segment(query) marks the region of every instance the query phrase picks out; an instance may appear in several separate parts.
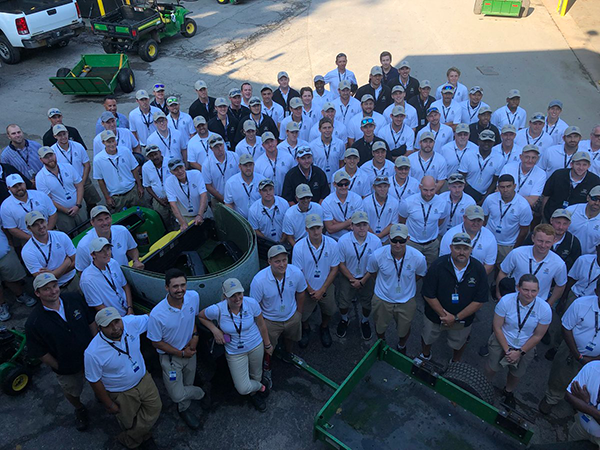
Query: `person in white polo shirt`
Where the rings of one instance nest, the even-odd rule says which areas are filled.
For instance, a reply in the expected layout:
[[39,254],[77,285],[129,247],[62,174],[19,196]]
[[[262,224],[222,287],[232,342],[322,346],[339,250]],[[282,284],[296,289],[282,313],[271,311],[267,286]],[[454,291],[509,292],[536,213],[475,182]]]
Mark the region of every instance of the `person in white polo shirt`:
[[357,89],[358,83],[355,74],[346,68],[347,62],[347,56],[343,52],[336,55],[335,63],[337,67],[325,74],[324,79],[325,83],[330,85],[330,91],[334,96],[338,96],[338,89],[343,90],[342,85],[347,84],[350,91],[351,86],[354,85],[353,90]]
[[568,386],[565,398],[576,411],[574,422],[569,429],[569,440],[576,441],[584,440],[589,441],[600,447],[600,362],[596,361],[592,361],[584,366]]
[[262,100],[262,113],[272,118],[279,128],[281,122],[285,115],[284,108],[279,104],[273,101],[273,91],[271,87],[267,85],[263,85],[260,92]]
[[184,163],[181,159],[174,159],[169,161],[168,166],[172,176],[168,177],[165,183],[165,189],[171,209],[182,231],[187,229],[191,220],[195,226],[203,223],[208,204],[206,188],[201,171],[193,170],[186,171]]
[[421,142],[423,133],[432,133],[435,143],[433,148],[436,153],[439,153],[444,145],[452,141],[454,131],[452,128],[440,122],[441,115],[438,108],[430,106],[426,111],[426,117],[427,123],[417,134],[414,146],[417,150],[421,148]]
[[273,180],[265,178],[258,183],[258,190],[261,198],[257,200],[249,207],[248,220],[258,236],[277,242],[283,241],[282,234],[283,221],[285,214],[290,207],[284,199],[274,194],[274,185]]
[[144,443],[153,444],[152,430],[161,412],[162,405],[157,388],[151,376],[146,370],[146,366],[141,351],[141,335],[147,331],[148,315],[121,317],[115,308],[109,307],[96,313],[95,321],[99,328],[99,332],[91,341],[84,354],[85,377],[89,382],[97,398],[105,407],[108,413],[115,416],[121,427],[121,432],[116,439],[127,448],[137,448]]
[[540,199],[546,182],[546,172],[536,165],[539,159],[540,151],[538,147],[532,144],[524,145],[521,155],[519,163],[508,163],[503,168],[501,174],[510,174],[516,181],[516,192],[527,200],[533,210],[536,211],[540,209],[541,203]]
[[93,143],[93,155],[94,157],[104,149],[104,145],[101,138],[102,131],[109,130],[115,134],[118,146],[125,148],[133,152],[140,152],[140,146],[138,141],[129,129],[117,127],[116,119],[112,113],[106,110],[100,117],[104,130],[100,131],[94,138]]
[[174,217],[170,208],[165,189],[165,181],[170,175],[167,164],[168,162],[163,156],[159,147],[155,145],[150,145],[145,148],[145,153],[148,160],[142,166],[141,172],[142,176],[142,184],[148,194],[151,198],[151,206],[153,210],[159,213],[167,230],[171,229],[174,221]]
[[112,224],[112,217],[108,209],[103,205],[98,205],[91,210],[90,217],[90,223],[93,228],[89,230],[85,236],[78,242],[75,262],[75,267],[78,272],[85,270],[92,262],[90,254],[90,242],[96,238],[101,237],[105,238],[113,245],[112,249],[113,257],[120,265],[127,265],[129,260],[133,261],[133,268],[139,269],[143,269],[144,265],[139,259],[139,253],[136,242],[130,232],[125,226]]
[[[598,279],[600,278],[600,242],[596,247],[596,254],[582,255],[577,259],[568,273],[568,283],[561,299],[561,306],[563,310],[569,307],[576,298],[592,295],[594,295]],[[564,307],[562,304],[563,300],[565,303]]]
[[94,157],[93,172],[93,177],[97,182],[108,206],[114,213],[126,208],[139,205],[142,201],[144,192],[139,171],[139,164],[131,152],[117,148],[116,137],[112,131],[105,130],[101,134],[105,149]]
[[351,95],[351,82],[348,80],[341,80],[337,89],[331,88],[331,92],[338,97],[332,102],[336,109],[336,113],[339,119],[346,125],[347,132],[353,117],[361,112],[361,105],[360,101]]
[[468,99],[460,103],[461,107],[461,123],[464,123],[468,125],[478,122],[478,113],[481,107],[485,107],[489,108],[489,105],[482,101],[483,95],[484,94],[483,89],[479,86],[473,86],[469,91],[468,95]]
[[518,105],[520,105],[521,95],[519,90],[515,89],[511,89],[508,93],[506,100],[507,104],[493,112],[491,121],[496,127],[500,129],[507,124],[513,125],[518,130],[526,127],[527,114],[525,110]]
[[296,204],[290,207],[286,212],[284,216],[282,228],[282,240],[290,243],[293,247],[297,241],[307,236],[306,225],[305,219],[308,214],[315,214],[323,218],[323,211],[321,205],[312,201],[313,195],[309,186],[305,184],[299,184],[296,188],[295,192]]
[[503,160],[500,155],[492,152],[495,136],[494,132],[490,130],[484,130],[479,134],[478,145],[478,151],[473,153],[473,157],[463,158],[459,166],[459,172],[465,176],[467,184],[465,188],[465,192],[472,196],[477,203],[481,205],[487,196],[494,192],[497,180],[503,165]]
[[447,82],[437,87],[435,97],[438,100],[442,98],[442,91],[445,86],[450,85],[455,88],[456,92],[455,99],[456,97],[456,101],[461,102],[465,101],[468,97],[468,91],[467,87],[458,81],[461,74],[460,70],[456,67],[450,67],[447,71],[446,75],[447,77]]
[[591,158],[592,165],[590,171],[599,176],[600,176],[600,125],[595,125],[592,129],[590,133],[590,139],[582,140],[580,141],[579,148],[581,151],[585,151],[589,153]]
[[387,158],[388,152],[386,145],[384,141],[374,141],[371,147],[372,159],[371,159],[360,166],[360,168],[366,175],[369,187],[369,193],[372,192],[373,181],[374,181],[376,177],[381,176],[392,177],[394,173],[394,163]]
[[548,148],[554,145],[554,139],[544,131],[546,120],[546,118],[544,114],[540,112],[536,112],[531,117],[529,123],[529,127],[518,131],[515,140],[515,144],[523,147],[526,145],[535,145],[540,149],[540,153],[544,154]]
[[353,192],[349,191],[350,182],[350,178],[348,174],[344,172],[337,172],[334,178],[335,191],[328,195],[322,203],[323,213],[323,220],[328,234],[336,240],[350,231],[351,225],[351,217],[354,212],[362,209],[362,200],[360,196]]
[[243,153],[239,159],[239,172],[229,178],[225,184],[224,197],[224,201],[225,205],[235,210],[247,219],[248,217],[250,208],[252,204],[261,198],[258,185],[264,178],[264,176],[255,172],[254,157],[249,153]]
[[369,219],[370,226],[369,231],[381,239],[382,243],[387,243],[389,240],[388,236],[391,225],[398,222],[399,201],[396,198],[389,195],[389,189],[390,183],[388,177],[384,176],[375,177],[373,184],[374,193],[364,198],[362,211],[366,212]]
[[472,204],[466,208],[462,217],[463,222],[449,229],[444,235],[440,244],[440,257],[450,253],[450,245],[454,236],[459,233],[466,233],[470,237],[472,245],[472,256],[484,265],[485,270],[488,275],[492,272],[496,261],[498,248],[496,240],[492,232],[483,226],[485,218],[483,209],[479,206]]
[[322,118],[318,123],[321,136],[309,143],[312,150],[315,165],[322,169],[326,174],[328,183],[332,182],[334,173],[342,166],[344,157],[345,145],[341,140],[332,136],[333,130],[333,122],[328,118]]
[[570,126],[563,131],[563,142],[548,148],[542,152],[542,157],[539,164],[541,168],[545,170],[548,178],[557,170],[562,169],[569,168],[574,156],[578,151],[581,138],[581,132],[579,128],[575,126]]
[[[390,123],[386,124],[383,128],[377,131],[378,136],[386,141],[390,149],[390,156],[393,158],[403,155],[410,155],[414,150],[414,129],[405,123],[406,119],[405,110],[403,106],[394,106],[390,111],[389,115],[390,119]],[[416,112],[415,113],[415,124],[417,123]],[[394,89],[401,88],[398,84]]]
[[186,148],[187,139],[182,138],[180,132],[172,128],[169,124],[167,117],[164,112],[158,111],[153,114],[154,123],[156,127],[156,131],[149,135],[146,142],[146,146],[153,145],[157,145],[168,160],[176,158],[180,158],[185,161],[187,161],[187,146]]
[[298,241],[294,247],[292,264],[297,267],[303,272],[307,285],[307,293],[302,312],[302,337],[299,343],[300,348],[306,348],[309,342],[311,331],[308,320],[318,304],[320,306],[321,318],[319,333],[322,345],[326,348],[330,347],[332,343],[329,327],[329,323],[337,308],[335,298],[335,288],[333,283],[337,276],[340,259],[337,242],[333,238],[323,235],[323,220],[318,214],[308,214],[305,220],[307,236]]
[[506,124],[502,127],[500,136],[501,138],[501,143],[493,147],[492,151],[503,156],[503,164],[504,166],[511,163],[520,163],[520,156],[522,148],[514,143],[517,131],[514,125]]
[[516,186],[514,178],[511,175],[505,174],[498,177],[498,191],[488,196],[484,202],[482,207],[486,216],[486,226],[494,235],[498,244],[498,252],[496,264],[500,265],[508,253],[514,248],[522,244],[528,232],[531,223],[533,219],[531,208],[528,203],[523,197],[516,194]]
[[35,277],[41,273],[52,273],[57,279],[62,292],[79,292],[79,279],[75,270],[75,257],[76,251],[69,237],[61,231],[48,231],[46,218],[39,212],[34,210],[28,213],[25,218],[28,228],[32,234],[32,238],[23,246],[21,256],[29,272]]
[[400,106],[404,112],[403,123],[409,129],[414,133],[418,125],[418,115],[416,110],[413,106],[406,102],[406,94],[405,89],[400,83],[391,88],[391,94],[393,101],[393,103],[387,107],[382,114],[390,125],[393,122],[394,116],[393,112],[396,107]]
[[544,300],[551,306],[562,296],[567,282],[567,270],[564,261],[555,253],[551,251],[555,233],[554,228],[548,224],[540,224],[535,227],[532,236],[533,246],[523,246],[513,249],[506,257],[500,266],[500,270],[496,279],[496,298],[500,300],[500,282],[507,277],[511,277],[515,280],[520,280],[523,274],[532,274],[536,276],[539,283],[537,295]]
[[248,119],[242,123],[242,130],[244,137],[236,146],[235,152],[239,158],[244,154],[248,154],[256,159],[264,154],[264,149],[262,145],[262,138],[257,135],[257,127],[255,121]]
[[194,118],[193,123],[197,133],[189,140],[187,149],[188,151],[188,163],[192,169],[202,170],[202,165],[211,152],[208,140],[213,136],[218,134],[208,131],[207,120],[202,116],[198,116]]
[[199,419],[189,410],[192,400],[205,400],[204,407],[208,406],[205,393],[200,387],[194,385],[196,370],[196,348],[199,340],[196,323],[196,316],[200,313],[198,292],[187,290],[187,278],[183,272],[176,268],[170,268],[165,274],[165,288],[167,292],[167,296],[153,308],[149,315],[147,336],[157,350],[162,371],[163,382],[170,398],[177,406],[178,412],[183,421],[192,429],[198,429],[200,425]]
[[457,172],[460,165],[465,156],[477,153],[478,149],[477,145],[469,140],[470,132],[469,126],[463,122],[456,125],[454,133],[455,139],[452,141],[447,143],[440,149],[440,153],[444,158],[446,162],[447,174],[449,175]]
[[390,195],[394,197],[400,202],[410,196],[419,192],[419,181],[409,175],[410,173],[411,163],[407,156],[399,156],[394,163],[394,175],[390,177]]
[[551,100],[548,106],[545,127],[544,129],[545,133],[551,136],[555,145],[562,143],[562,137],[565,129],[568,128],[568,124],[563,120],[560,117],[563,107],[563,103],[559,100]]
[[84,187],[82,179],[71,164],[57,163],[57,158],[54,150],[50,147],[41,147],[38,151],[40,158],[44,166],[36,175],[36,189],[47,194],[51,199],[57,209],[57,221],[56,228],[64,232],[68,232],[87,220],[86,209],[84,206]]
[[[281,121],[280,128],[279,140],[284,140],[286,137],[287,126],[289,122],[294,122],[298,124],[299,132],[299,138],[305,141],[309,141],[310,129],[313,124],[312,120],[303,120],[303,105],[302,100],[298,97],[294,97],[289,100],[289,108],[290,114],[288,115]],[[263,140],[264,143],[264,136],[260,136]]]
[[537,277],[529,272],[518,277],[517,292],[508,294],[501,298],[495,308],[493,323],[493,332],[488,341],[489,354],[485,368],[486,375],[490,383],[494,378],[496,373],[506,367],[508,368],[507,381],[502,393],[506,405],[512,408],[516,408],[516,401],[513,393],[519,381],[524,375],[535,354],[534,350],[548,329],[552,319],[552,312],[551,305],[546,302],[544,296],[539,295],[539,285]]
[[462,108],[459,102],[453,99],[455,95],[456,89],[450,84],[444,84],[440,89],[441,98],[432,103],[431,107],[436,107],[441,113],[441,123],[450,126],[453,130],[459,122],[461,124]]
[[276,195],[281,195],[282,193],[285,176],[290,169],[295,166],[295,160],[288,152],[279,150],[277,146],[277,141],[272,133],[267,131],[261,136],[263,148],[266,152],[255,160],[255,171],[272,180],[275,184],[275,191]]
[[335,190],[335,185],[333,180],[338,172],[346,172],[350,177],[350,182],[349,191],[357,193],[359,196],[364,197],[368,195],[372,192],[371,187],[369,184],[369,177],[366,172],[359,167],[358,166],[360,159],[359,153],[356,148],[350,147],[344,151],[344,165],[332,175],[331,190]]
[[352,232],[342,236],[338,242],[338,249],[340,257],[339,271],[342,275],[338,276],[337,297],[341,319],[337,326],[336,335],[341,338],[346,336],[349,320],[348,314],[354,298],[360,303],[362,315],[360,326],[362,339],[367,341],[371,339],[372,333],[369,319],[371,312],[371,302],[373,295],[375,280],[367,270],[367,265],[372,253],[382,247],[381,240],[370,231],[369,219],[365,211],[356,211],[352,216]]
[[399,340],[396,348],[402,353],[406,355],[406,346],[410,333],[411,325],[417,306],[415,298],[417,281],[425,275],[427,270],[426,258],[417,250],[406,245],[409,240],[409,230],[405,224],[393,224],[390,230],[390,246],[384,246],[373,252],[368,261],[367,269],[371,277],[376,277],[372,304],[373,318],[378,339],[385,339],[385,334],[390,322],[395,321]]
[[144,90],[138,90],[136,93],[136,100],[138,104],[138,107],[132,110],[129,114],[130,129],[138,141],[143,149],[147,144],[147,138],[156,131],[156,127],[154,123],[153,115],[157,112],[161,111],[160,109],[150,105],[149,94]]
[[30,233],[25,222],[25,215],[31,211],[36,210],[42,213],[48,222],[48,229],[54,229],[57,221],[57,210],[48,195],[40,191],[34,190],[27,190],[24,180],[20,175],[14,174],[6,176],[6,184],[11,195],[4,200],[0,207],[0,213],[2,220],[3,227],[16,239],[15,246],[19,247],[30,238]]
[[183,148],[187,148],[187,144],[189,140],[196,132],[192,117],[187,113],[180,110],[180,102],[177,96],[171,96],[166,99],[166,104],[169,112],[167,118],[169,127],[180,133]]
[[109,306],[116,308],[120,315],[125,316],[133,313],[133,303],[131,291],[118,262],[112,259],[112,244],[105,238],[96,238],[90,242],[89,248],[92,259],[92,264],[82,272],[80,282],[80,287],[88,305],[98,311]]
[[446,217],[446,206],[440,197],[435,194],[435,182],[432,176],[424,176],[419,186],[420,192],[404,199],[400,204],[399,211],[399,221],[407,225],[410,240],[408,245],[416,249],[426,257],[428,266],[432,262],[438,257],[439,249],[439,242],[438,237],[440,233],[440,226]]
[[464,192],[466,182],[464,176],[459,173],[450,173],[448,179],[448,191],[439,194],[440,198],[446,206],[445,218],[440,228],[441,235],[446,232],[451,228],[462,223],[464,214],[467,207],[475,204],[475,200],[468,194]]
[[219,202],[224,203],[225,184],[231,177],[239,172],[239,158],[237,154],[226,150],[224,140],[219,136],[214,136],[209,139],[209,144],[213,154],[209,154],[202,172],[205,182],[206,189],[211,196]]
[[[296,159],[297,155],[296,153],[298,148],[310,145],[308,142],[302,139],[299,139],[299,135],[300,127],[298,123],[292,121],[287,123],[286,128],[285,126],[286,139],[281,142],[277,145],[278,150],[282,152],[286,152],[294,159]],[[261,151],[263,155],[265,151],[264,145]],[[262,135],[261,139],[265,137]]]
[[363,137],[362,122],[365,118],[372,118],[375,125],[375,129],[379,130],[385,127],[387,121],[382,114],[374,110],[375,108],[375,100],[371,94],[363,94],[360,100],[361,111],[353,116],[346,125],[347,125],[348,136],[350,145],[359,140]]
[[[337,111],[333,103],[327,101],[321,105],[320,109],[321,109],[322,118],[326,118],[332,121],[333,127],[333,131],[332,136],[340,140],[344,144],[344,148],[346,147],[348,140],[348,136],[346,127],[342,121],[336,118]],[[309,142],[319,138],[321,134],[319,127],[319,120],[311,128],[309,136]]]
[[592,188],[587,197],[587,203],[583,203],[569,206],[567,209],[571,214],[571,224],[569,228],[570,232],[580,240],[582,254],[595,254],[595,248],[600,242],[600,185]]
[[316,75],[313,79],[313,81],[315,88],[313,91],[314,98],[313,100],[313,104],[317,110],[321,109],[324,104],[332,101],[336,96],[329,91],[325,89],[325,78],[321,75]]
[[440,152],[434,151],[436,138],[435,133],[426,131],[420,132],[418,138],[420,143],[419,150],[407,157],[411,163],[410,176],[420,181],[424,176],[430,176],[434,178],[436,182],[436,193],[438,193],[445,184],[448,174],[446,161]]

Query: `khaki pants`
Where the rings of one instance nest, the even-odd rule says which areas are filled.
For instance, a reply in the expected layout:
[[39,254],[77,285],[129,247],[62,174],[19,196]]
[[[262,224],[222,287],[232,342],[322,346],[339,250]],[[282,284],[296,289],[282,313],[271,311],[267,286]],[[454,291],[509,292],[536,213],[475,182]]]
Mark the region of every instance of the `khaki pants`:
[[0,281],[11,282],[16,282],[21,280],[26,277],[26,273],[24,268],[14,248],[10,247],[8,252],[0,261]]
[[234,355],[226,354],[226,358],[233,381],[236,389],[240,395],[248,395],[260,390],[262,386],[261,382],[263,365],[264,346],[262,342],[250,351],[245,353]]
[[84,198],[85,202],[89,205],[94,205],[98,204],[101,200],[101,198],[93,184],[89,175],[84,184]]
[[374,294],[372,300],[372,304],[373,318],[375,322],[376,333],[383,336],[391,320],[396,322],[398,338],[403,338],[409,333],[412,321],[414,317],[417,306],[415,298],[413,298],[404,303],[390,303],[380,298]]
[[[177,356],[161,354],[159,358],[162,369],[163,381],[168,394],[172,401],[177,404],[178,410],[180,412],[187,410],[190,405],[192,400],[199,400],[203,398],[205,394],[201,388],[194,385],[196,370],[196,354],[190,358],[184,358]],[[171,381],[170,372],[175,371],[175,380]]]
[[114,202],[115,206],[110,209],[111,213],[116,213],[128,208],[136,206],[143,206],[143,197],[141,200],[138,196],[137,192],[137,188],[135,187],[125,194],[111,196]]
[[443,332],[447,332],[447,343],[450,348],[457,351],[461,349],[466,343],[469,337],[471,330],[471,324],[467,327],[460,323],[455,323],[449,327],[442,324],[443,323],[438,324],[431,321],[425,315],[424,319],[424,323],[421,336],[423,341],[426,345],[431,345],[437,341]]
[[79,287],[80,277],[78,273],[75,273],[75,276],[70,280],[72,281],[68,282],[66,286],[64,285],[60,287],[61,294],[70,293],[77,293],[81,294],[80,288]]
[[498,245],[497,248],[498,249],[497,254],[496,264],[499,266],[514,247],[514,245],[504,246],[506,245]]
[[337,295],[338,305],[340,309],[347,309],[351,308],[353,299],[356,298],[360,304],[363,310],[371,312],[371,302],[373,295],[375,281],[374,277],[369,278],[362,288],[358,289],[354,289],[351,285],[349,281],[344,275],[340,274],[338,280],[338,284]]
[[328,288],[321,300],[315,300],[307,294],[303,307],[302,322],[306,322],[314,311],[317,305],[320,305],[322,315],[332,317],[337,310],[335,299],[335,288],[333,282]]
[[289,339],[294,342],[298,342],[301,338],[302,334],[301,320],[302,314],[297,310],[291,318],[285,321],[272,321],[265,318],[265,321],[270,341],[273,346],[276,346],[280,336],[283,336],[284,339]]
[[166,230],[173,230],[175,221],[170,205],[164,206],[159,203],[156,199],[152,198],[151,202],[151,206],[153,210],[157,212],[161,217],[165,226]]
[[571,356],[569,348],[564,340],[559,346],[551,367],[546,394],[546,400],[549,405],[554,405],[563,399],[567,388],[570,383],[583,367],[581,363]]
[[568,435],[569,437],[569,442],[574,441],[590,441],[600,448],[600,438],[592,435],[584,429],[580,422],[580,417],[581,413],[578,412],[574,417],[574,422],[569,429]]
[[147,372],[136,386],[124,392],[108,392],[108,394],[113,401],[119,405],[119,412],[116,416],[118,422],[123,430],[117,437],[120,443],[129,448],[134,448],[139,447],[142,443],[150,438],[152,429],[158,418],[162,409],[162,405],[157,388],[149,373]]
[[434,260],[435,261],[439,256],[440,239],[438,238],[433,241],[427,244],[420,244],[409,240],[407,244],[412,247],[418,250],[425,256],[428,268]]
[[85,201],[82,206],[77,215],[71,216],[62,212],[58,211],[57,218],[56,229],[65,233],[67,233],[75,228],[81,224],[87,221],[87,211]]
[[60,386],[64,393],[76,398],[80,397],[83,389],[84,383],[85,378],[84,377],[83,371],[77,372],[79,373],[66,375],[60,374],[56,374],[57,379]]

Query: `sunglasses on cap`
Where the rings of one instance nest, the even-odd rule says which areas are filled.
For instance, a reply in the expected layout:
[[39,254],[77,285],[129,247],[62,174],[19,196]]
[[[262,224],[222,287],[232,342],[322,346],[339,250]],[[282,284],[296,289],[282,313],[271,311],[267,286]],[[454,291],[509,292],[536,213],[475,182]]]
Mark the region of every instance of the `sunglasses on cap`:
[[407,241],[407,239],[399,238],[390,239],[391,243],[398,244],[405,244]]
[[372,118],[362,119],[361,124],[362,126],[367,125],[375,124],[374,123],[374,119]]
[[154,89],[165,89],[165,85],[163,84],[155,84],[154,87]]
[[408,166],[403,166],[397,167],[396,165],[395,169],[399,171],[410,171],[410,167]]
[[471,244],[471,243],[470,239],[460,237],[452,240],[452,245],[457,245],[464,244],[470,246]]
[[344,181],[336,184],[338,185],[336,186],[341,187],[347,187],[351,184],[347,181]]

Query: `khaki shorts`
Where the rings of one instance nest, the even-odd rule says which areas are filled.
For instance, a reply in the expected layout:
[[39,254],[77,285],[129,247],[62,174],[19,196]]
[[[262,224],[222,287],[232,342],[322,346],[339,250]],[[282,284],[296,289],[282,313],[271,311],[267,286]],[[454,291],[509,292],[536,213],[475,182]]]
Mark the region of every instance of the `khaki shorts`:
[[16,253],[12,247],[11,247],[9,251],[0,261],[0,281],[11,282],[16,282],[22,280],[26,275],[25,271]]
[[86,205],[84,200],[82,206],[77,215],[73,216],[69,216],[69,215],[59,211],[57,213],[57,219],[56,228],[60,231],[67,233],[83,223],[87,221],[87,210]]
[[84,198],[85,202],[89,205],[94,205],[98,204],[101,200],[101,198],[93,184],[91,178],[91,172],[87,178],[84,184]]
[[61,294],[68,293],[81,293],[79,286],[80,282],[80,277],[78,273],[75,273],[75,276],[65,285],[60,286]]
[[471,330],[471,325],[465,327],[464,324],[456,323],[449,327],[442,324],[434,323],[425,316],[424,319],[424,323],[422,333],[423,342],[427,345],[431,345],[438,340],[442,332],[447,332],[447,343],[450,348],[457,351],[461,349],[466,343],[469,337]]
[[[505,355],[503,350],[494,333],[493,332],[488,341],[489,356],[488,357],[488,365],[492,371],[497,372],[503,369],[503,365],[499,364]],[[525,355],[521,357],[517,365],[507,365],[510,374],[517,378],[521,378],[525,373],[529,364],[530,364],[534,357],[534,349],[530,349]]]
[[412,247],[418,250],[425,256],[428,268],[434,260],[435,261],[439,256],[440,242],[439,237],[434,240],[426,245],[414,242],[410,239],[407,244]]
[[510,251],[512,251],[514,247],[514,245],[505,246],[503,245],[498,245],[497,248],[498,249],[496,263],[498,265],[502,263]]
[[270,340],[273,346],[276,346],[279,338],[282,334],[285,339],[289,339],[294,342],[298,342],[302,336],[301,315],[299,311],[296,311],[292,317],[285,321],[271,321],[265,318],[266,325]]
[[371,311],[371,302],[373,295],[375,281],[375,277],[370,277],[362,288],[358,289],[354,289],[347,278],[340,274],[338,281],[337,297],[339,309],[347,309],[351,308],[353,299],[356,298],[365,311]]
[[56,374],[57,379],[60,386],[63,392],[73,397],[80,397],[83,389],[84,381],[84,377],[83,370],[75,374],[64,375],[60,374]]
[[386,331],[389,324],[393,319],[396,323],[397,333],[399,338],[403,338],[409,333],[411,324],[417,308],[416,300],[413,298],[404,303],[390,303],[380,298],[374,294],[372,300],[372,310],[375,323],[376,333],[382,336]]
[[307,293],[304,303],[302,315],[302,322],[306,322],[314,311],[317,305],[320,305],[322,315],[332,317],[338,309],[335,300],[335,288],[333,282],[328,288],[321,300],[318,301],[314,299]]
[[111,196],[115,205],[113,209],[109,208],[113,214],[114,213],[119,212],[125,209],[136,206],[145,206],[143,198],[139,198],[137,192],[137,186],[134,186],[130,191],[124,194],[120,195],[115,195]]

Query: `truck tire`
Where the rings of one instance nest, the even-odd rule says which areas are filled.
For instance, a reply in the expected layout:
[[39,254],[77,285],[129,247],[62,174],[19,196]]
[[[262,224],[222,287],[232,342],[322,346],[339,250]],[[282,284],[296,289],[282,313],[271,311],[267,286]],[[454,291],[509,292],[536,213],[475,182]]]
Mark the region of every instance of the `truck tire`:
[[197,30],[197,25],[195,21],[193,19],[189,18],[185,18],[185,20],[183,24],[181,33],[184,37],[189,38],[193,37],[196,34]]
[[135,88],[135,78],[132,70],[128,68],[122,68],[119,72],[117,79],[119,85],[121,89],[124,93],[128,93],[132,92]]
[[60,68],[57,70],[56,77],[62,77],[60,78],[67,77],[71,71],[69,68]]
[[103,40],[102,43],[103,50],[108,54],[112,54],[116,53],[116,47],[111,41],[107,40]]
[[522,10],[521,17],[527,17],[529,13],[530,1],[531,0],[523,0],[522,3]]
[[452,362],[443,374],[443,377],[489,404],[493,404],[494,400],[494,389],[491,383],[486,378],[481,371],[468,364],[459,362]]
[[480,15],[482,10],[482,6],[483,0],[475,0],[474,7],[473,12],[474,10],[474,14],[479,15]]
[[15,367],[6,374],[2,381],[2,389],[7,395],[14,396],[24,393],[31,384],[31,372],[26,367],[20,366]]
[[156,60],[158,56],[158,43],[153,39],[148,39],[139,43],[138,53],[142,60],[147,62],[151,62]]
[[21,59],[21,54],[20,49],[13,47],[8,40],[4,35],[0,35],[0,58],[4,63],[9,64],[17,64]]

